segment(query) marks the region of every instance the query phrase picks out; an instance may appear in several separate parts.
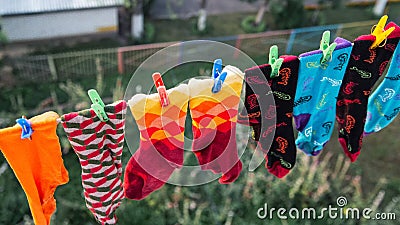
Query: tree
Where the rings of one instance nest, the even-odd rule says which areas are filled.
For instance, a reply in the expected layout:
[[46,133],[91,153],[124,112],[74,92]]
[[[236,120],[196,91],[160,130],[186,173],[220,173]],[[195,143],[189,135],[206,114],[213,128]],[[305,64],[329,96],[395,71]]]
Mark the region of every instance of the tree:
[[255,21],[255,25],[259,25],[262,20],[263,20],[264,16],[265,13],[268,8],[269,10],[269,3],[270,1],[268,0],[264,0],[264,3],[260,8],[257,13],[257,15]]
[[120,28],[119,35],[123,38],[127,38],[130,34],[134,39],[138,40],[142,39],[145,35],[145,27],[144,20],[145,14],[147,14],[150,8],[150,6],[153,0],[124,0],[124,7],[119,10],[120,24]]
[[143,34],[144,30],[144,17],[143,8],[144,0],[125,0],[124,3],[125,7],[128,11],[131,19],[131,23],[130,32],[133,37],[137,39],[141,38]]
[[0,47],[5,45],[8,41],[8,40],[5,34],[2,30],[1,16],[0,19]]
[[[256,15],[254,22],[254,26],[257,27],[262,22],[266,11],[269,11],[269,6],[270,0],[264,0],[264,2],[262,6],[259,9]],[[251,3],[258,1],[256,0],[241,0]]]
[[207,15],[206,4],[207,6],[207,0],[202,0],[200,6],[199,14],[197,23],[197,27],[198,31],[202,32],[206,29]]
[[[244,19],[242,23],[244,29],[246,30],[246,26],[250,32],[254,32],[261,31],[265,28],[265,24],[264,19],[265,12],[270,12],[275,20],[275,27],[281,29],[285,29],[297,27],[302,26],[304,20],[298,18],[304,18],[305,14],[303,0],[264,0],[263,4],[258,11],[256,16],[249,17]],[[252,3],[258,0],[241,0]],[[248,27],[250,25],[253,27]]]
[[299,27],[303,26],[305,19],[305,12],[303,0],[271,0],[270,5],[270,10],[272,15],[275,21],[275,26],[279,29],[287,29]]

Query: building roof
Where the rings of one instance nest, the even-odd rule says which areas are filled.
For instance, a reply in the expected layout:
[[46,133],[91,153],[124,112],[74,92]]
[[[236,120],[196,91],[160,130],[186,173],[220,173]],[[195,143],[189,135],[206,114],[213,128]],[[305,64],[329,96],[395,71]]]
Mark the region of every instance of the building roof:
[[0,0],[0,15],[4,16],[7,15],[32,14],[37,13],[52,12],[83,9],[96,8],[119,6],[123,5],[124,0]]

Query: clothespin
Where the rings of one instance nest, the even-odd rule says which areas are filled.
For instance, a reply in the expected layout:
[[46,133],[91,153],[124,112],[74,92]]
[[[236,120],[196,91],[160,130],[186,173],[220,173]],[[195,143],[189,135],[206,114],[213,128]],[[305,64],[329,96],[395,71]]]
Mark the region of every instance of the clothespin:
[[21,139],[24,139],[29,138],[27,139],[31,140],[31,136],[33,132],[33,130],[31,126],[31,123],[27,120],[25,116],[23,116],[15,121],[22,127]]
[[321,59],[321,64],[328,62],[331,59],[332,55],[333,52],[337,45],[337,43],[333,42],[335,43],[330,44],[330,31],[325,31],[322,36],[322,38],[320,42],[320,50],[322,51],[323,55]]
[[222,59],[216,59],[214,62],[212,71],[212,75],[214,82],[212,89],[212,93],[217,93],[220,91],[225,80],[227,75],[227,72],[220,73],[222,72],[223,63],[222,65]]
[[95,89],[90,89],[89,91],[88,89],[88,94],[92,102],[91,108],[95,111],[96,115],[100,118],[101,121],[105,122],[109,120],[108,116],[107,115],[104,110],[105,105],[99,95]]
[[269,63],[271,67],[271,72],[270,77],[273,78],[279,76],[279,71],[281,66],[283,62],[283,59],[281,58],[279,58],[278,51],[278,47],[275,45],[274,45],[270,47],[269,58]]
[[[386,15],[382,16],[377,25],[374,25],[371,30],[371,34],[375,36],[376,38],[374,42],[372,43],[371,48],[372,49],[374,49],[378,47],[383,47],[386,43],[387,38],[395,29],[396,28],[392,27],[386,30],[384,30],[385,25],[388,19],[388,17],[389,16]],[[380,44],[383,42],[383,45]]]
[[153,73],[152,77],[158,93],[159,94],[161,106],[167,106],[169,105],[169,101],[168,96],[166,90],[166,88],[164,84],[160,73],[158,72],[154,73]]

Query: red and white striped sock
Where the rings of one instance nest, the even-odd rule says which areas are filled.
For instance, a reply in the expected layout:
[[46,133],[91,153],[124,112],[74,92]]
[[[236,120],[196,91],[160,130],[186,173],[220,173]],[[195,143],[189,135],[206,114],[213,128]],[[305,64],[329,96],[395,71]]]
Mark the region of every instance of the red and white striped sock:
[[121,180],[122,170],[121,159],[124,141],[124,132],[126,108],[126,101],[121,101],[105,106],[104,109],[109,119],[107,122],[102,122],[96,115],[92,109],[66,114],[62,116],[62,124],[72,146],[79,159],[82,169],[82,183],[84,190],[86,205],[93,214],[98,222],[103,225],[110,224],[116,224],[115,210],[118,208],[124,196],[123,188]]

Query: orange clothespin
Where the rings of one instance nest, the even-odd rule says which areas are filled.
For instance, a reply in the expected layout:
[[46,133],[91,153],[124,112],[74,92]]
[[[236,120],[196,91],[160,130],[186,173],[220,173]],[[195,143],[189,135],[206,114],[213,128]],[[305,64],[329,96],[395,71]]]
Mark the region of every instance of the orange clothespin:
[[[372,45],[371,44],[371,49],[374,49],[378,47],[383,47],[386,43],[387,38],[395,29],[396,28],[392,27],[386,30],[384,30],[388,17],[389,16],[385,15],[383,16],[382,16],[377,25],[374,25],[371,30],[371,34],[375,36],[376,38]],[[383,42],[383,46],[382,44]]]
[[162,106],[168,106],[169,104],[168,96],[160,73],[158,72],[154,73],[153,73],[152,77],[158,93],[160,98],[160,102]]

